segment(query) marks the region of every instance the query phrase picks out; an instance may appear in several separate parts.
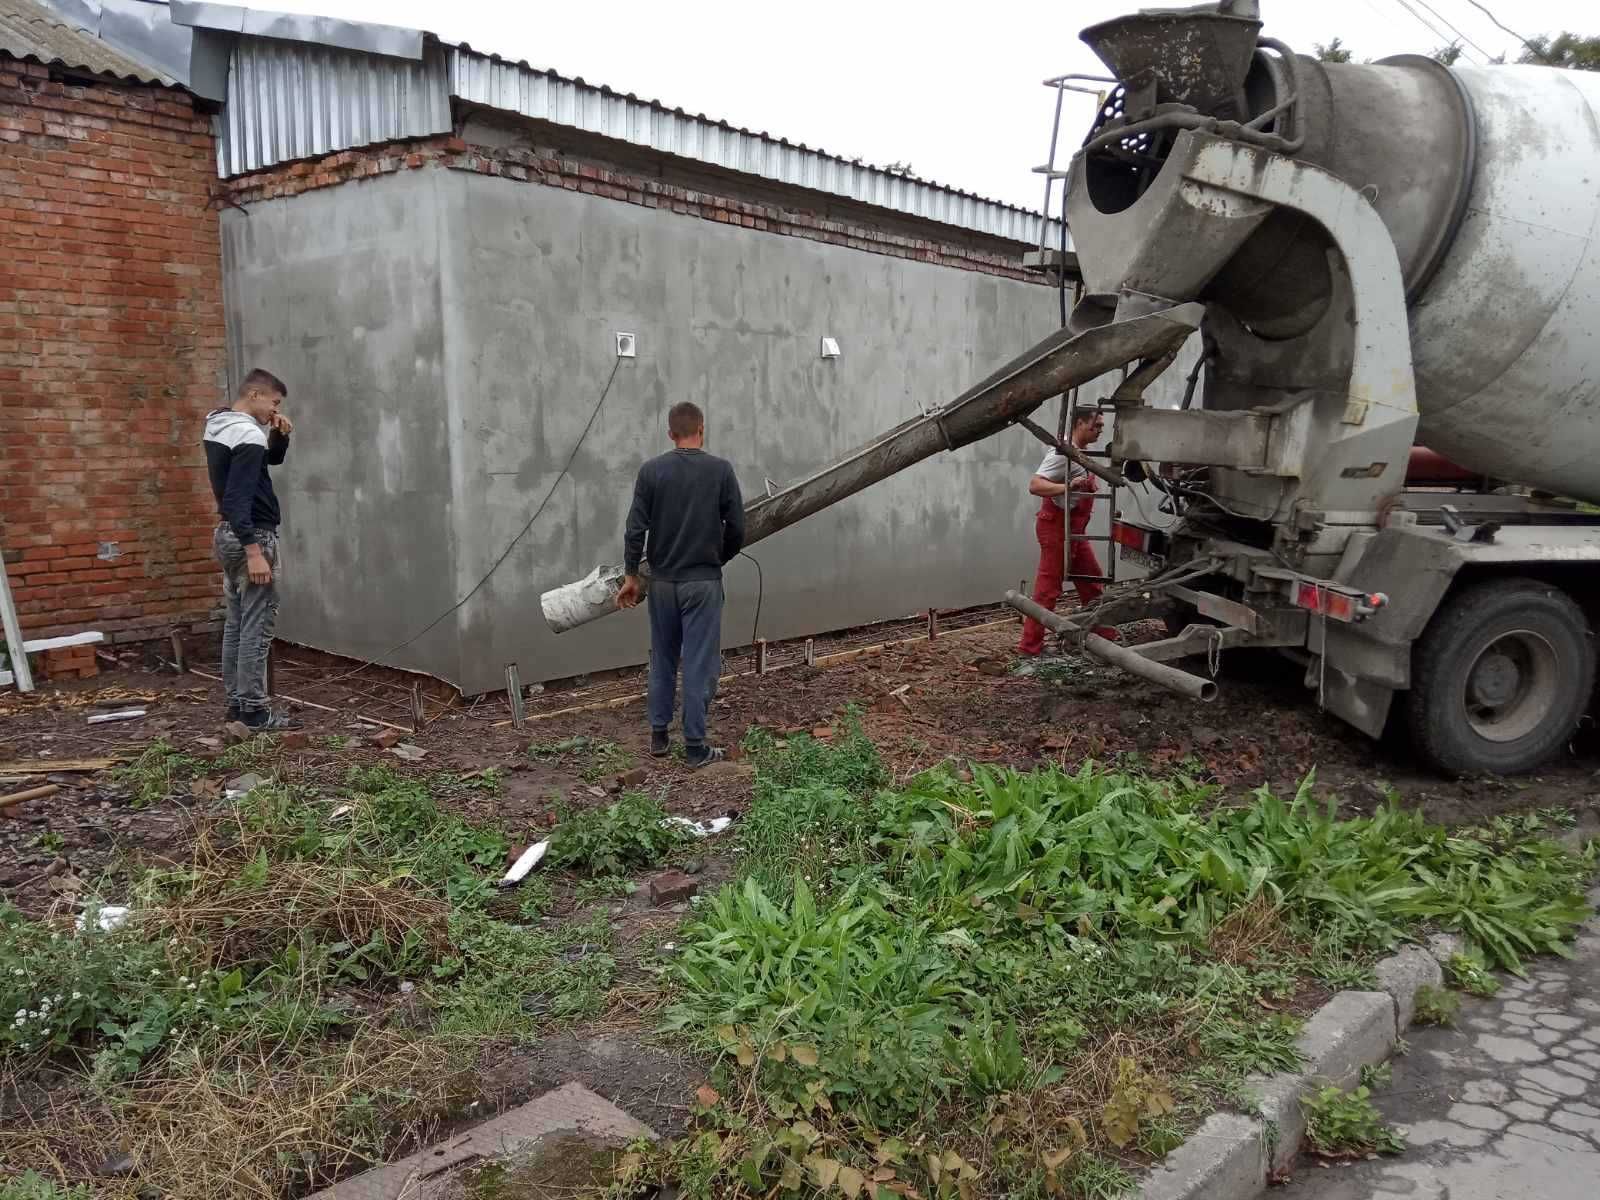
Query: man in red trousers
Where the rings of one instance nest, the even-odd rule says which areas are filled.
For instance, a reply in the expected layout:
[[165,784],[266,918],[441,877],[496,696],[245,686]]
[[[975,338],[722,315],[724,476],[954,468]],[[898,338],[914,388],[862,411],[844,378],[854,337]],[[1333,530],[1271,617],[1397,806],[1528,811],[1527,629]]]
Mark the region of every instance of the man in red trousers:
[[[1066,549],[1068,520],[1074,539],[1071,544],[1070,575],[1100,577],[1104,572],[1091,543],[1076,539],[1086,531],[1092,517],[1098,483],[1095,476],[1056,450],[1050,450],[1029,483],[1029,493],[1042,499],[1035,526],[1041,554],[1032,599],[1052,612],[1060,596],[1068,566]],[[1081,451],[1098,441],[1104,429],[1103,415],[1093,410],[1075,414],[1069,439]],[[1044,651],[1047,630],[1031,618],[1025,620],[1019,654],[1036,657]],[[1092,606],[1104,591],[1103,585],[1090,577],[1072,580],[1084,608]],[[1094,633],[1115,641],[1119,636],[1112,626],[1097,626]]]

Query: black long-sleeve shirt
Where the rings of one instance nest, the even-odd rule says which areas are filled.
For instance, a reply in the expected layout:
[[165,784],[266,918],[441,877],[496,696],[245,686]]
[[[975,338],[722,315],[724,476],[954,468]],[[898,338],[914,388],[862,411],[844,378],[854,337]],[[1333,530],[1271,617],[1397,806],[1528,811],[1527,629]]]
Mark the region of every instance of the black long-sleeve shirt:
[[637,574],[641,560],[647,556],[653,578],[672,582],[720,579],[722,566],[738,554],[743,545],[745,532],[743,501],[735,474],[729,462],[699,449],[675,449],[643,463],[639,471],[626,527],[624,565],[628,575]]
[[284,462],[289,444],[288,436],[274,429],[269,432],[248,414],[221,408],[208,414],[203,440],[210,482],[221,518],[227,522],[242,546],[256,543],[258,525],[275,529],[280,522],[280,510],[267,467]]

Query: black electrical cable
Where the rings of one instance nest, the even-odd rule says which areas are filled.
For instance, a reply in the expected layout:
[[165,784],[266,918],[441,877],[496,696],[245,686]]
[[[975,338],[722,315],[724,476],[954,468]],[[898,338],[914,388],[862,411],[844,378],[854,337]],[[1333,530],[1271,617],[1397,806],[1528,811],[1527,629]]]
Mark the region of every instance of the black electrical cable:
[[[608,395],[622,360],[617,358],[599,397],[580,436],[549,490],[532,515],[488,570],[467,593],[416,633],[377,656],[374,662],[384,659],[418,640],[467,603],[486,583],[505,561],[543,513],[563,480],[567,477],[571,467],[588,436]],[[327,681],[331,683],[349,678],[375,663],[369,662],[360,667]]]
[[758,589],[752,630],[751,645],[756,644],[759,627],[759,623],[764,595],[764,574],[760,563],[751,555],[741,549],[739,556],[747,559],[755,565],[758,576]]

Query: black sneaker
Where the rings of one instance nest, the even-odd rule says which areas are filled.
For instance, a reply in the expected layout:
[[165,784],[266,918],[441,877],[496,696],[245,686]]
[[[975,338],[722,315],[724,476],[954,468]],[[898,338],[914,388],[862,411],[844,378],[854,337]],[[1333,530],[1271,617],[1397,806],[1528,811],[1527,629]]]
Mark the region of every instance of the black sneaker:
[[241,713],[240,722],[253,732],[275,732],[300,729],[302,725],[286,713],[269,711],[267,709]]
[[671,744],[668,731],[652,729],[650,750],[649,752],[652,757],[661,758],[668,756],[671,750]]
[[243,720],[243,711],[236,705],[231,704],[227,706],[226,713],[225,724]]
[[692,769],[699,769],[714,763],[722,761],[726,758],[726,752],[721,748],[702,746],[686,747],[686,763]]

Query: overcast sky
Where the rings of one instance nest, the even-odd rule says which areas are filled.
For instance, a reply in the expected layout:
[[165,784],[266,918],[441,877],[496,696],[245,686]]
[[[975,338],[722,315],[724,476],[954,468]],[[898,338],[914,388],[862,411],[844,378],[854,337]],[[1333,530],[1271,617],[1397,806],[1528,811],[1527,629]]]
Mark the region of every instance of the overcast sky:
[[[908,163],[921,178],[1032,208],[1042,200],[1042,181],[1029,171],[1046,158],[1053,96],[1039,83],[1048,76],[1104,69],[1076,37],[1079,28],[1138,7],[1137,0],[1000,0],[985,4],[931,0],[915,5],[874,0],[813,0],[799,5],[704,0],[694,5],[649,0],[532,4],[522,0],[259,0],[260,8],[317,13],[420,28],[544,68],[874,164]],[[1434,50],[1462,34],[1468,42],[1463,63],[1503,53],[1513,61],[1521,47],[1467,0],[1261,0],[1267,30],[1304,54],[1337,36],[1361,58]],[[1600,34],[1596,0],[1484,0],[1495,15],[1525,37],[1559,31]],[[1076,146],[1092,114],[1093,98],[1079,97],[1063,121],[1063,147]]]

